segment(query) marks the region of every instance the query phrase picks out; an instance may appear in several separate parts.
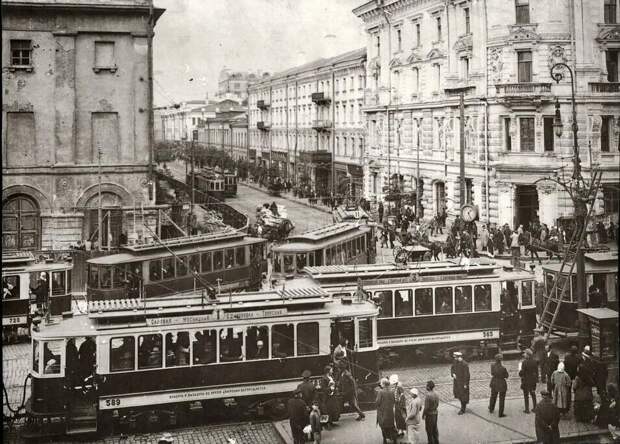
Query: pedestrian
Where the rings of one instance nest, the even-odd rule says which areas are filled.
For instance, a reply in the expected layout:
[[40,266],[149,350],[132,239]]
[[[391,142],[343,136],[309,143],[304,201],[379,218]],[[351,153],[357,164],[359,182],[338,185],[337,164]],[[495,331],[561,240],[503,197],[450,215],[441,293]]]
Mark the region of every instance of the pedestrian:
[[[546,355],[546,341],[543,335],[541,330],[537,328],[534,331],[534,336],[531,343],[531,349],[533,353],[534,360],[538,368],[537,373],[540,372],[540,379],[542,383],[546,382],[546,376],[544,368],[544,364]],[[537,379],[538,381],[538,374]]]
[[403,436],[407,429],[406,422],[406,418],[407,414],[406,409],[406,401],[404,389],[399,382],[398,374],[394,374],[390,376],[389,380],[395,399],[395,405],[394,409],[395,423],[398,434],[398,436]]
[[457,414],[461,415],[465,413],[467,404],[469,403],[469,389],[470,377],[469,368],[467,362],[463,360],[462,352],[454,352],[454,362],[451,368],[451,374],[453,381],[453,393],[455,398],[460,400],[461,408]]
[[489,237],[490,236],[488,231],[485,224],[484,226],[483,224],[480,234],[480,245],[481,251],[488,251]]
[[505,240],[504,236],[500,230],[496,229],[493,236],[494,244],[494,248],[496,252],[497,250],[497,254],[502,255],[504,254],[504,246]]
[[590,422],[593,417],[593,398],[592,387],[583,380],[581,374],[580,370],[583,364],[581,364],[577,375],[573,381],[572,386],[574,405],[574,416],[576,421],[586,423]]
[[379,221],[377,222],[381,223],[383,222],[384,208],[383,203],[381,202],[379,202],[378,209],[378,213]]
[[324,374],[321,378],[320,385],[321,389],[320,396],[321,406],[320,410],[324,414],[328,415],[328,427],[332,426],[334,421],[336,421],[337,411],[336,407],[335,394],[336,384],[334,379],[333,368],[330,364],[324,367]]
[[560,444],[560,434],[559,429],[560,413],[559,409],[553,404],[550,393],[545,388],[540,392],[542,397],[541,401],[537,407],[535,407],[535,428],[537,441],[546,444]]
[[389,229],[389,237],[390,249],[394,249],[394,241],[396,236],[395,235],[395,230],[393,229]]
[[505,417],[504,410],[505,402],[505,398],[507,390],[507,383],[506,381],[509,376],[507,369],[502,364],[502,354],[495,354],[495,363],[491,365],[491,376],[492,376],[490,384],[491,392],[491,396],[489,406],[489,412],[493,414],[498,394],[499,396],[499,417]]
[[534,410],[536,406],[536,395],[535,393],[538,376],[538,366],[532,357],[533,353],[530,349],[526,349],[523,354],[523,359],[519,364],[519,375],[521,379],[521,387],[524,397],[524,407],[525,405],[524,413],[528,414],[530,413],[529,404],[529,397],[531,396]]
[[431,380],[429,380],[426,385],[426,396],[424,402],[424,406],[422,414],[422,418],[425,422],[425,427],[427,435],[427,440],[428,444],[439,444],[438,433],[438,423],[437,425],[438,414],[439,398],[434,391],[435,383]]
[[388,226],[384,225],[381,236],[381,243],[380,247],[383,248],[387,248],[388,246],[388,232],[387,227]]
[[383,444],[387,444],[388,440],[395,444],[398,436],[395,426],[395,419],[394,414],[395,400],[394,395],[390,388],[390,381],[386,378],[381,378],[381,389],[378,391],[376,399],[377,423],[381,429],[383,438]]
[[561,414],[566,414],[570,407],[570,394],[572,383],[570,376],[565,371],[565,366],[563,362],[559,362],[555,371],[551,374],[550,379],[551,391],[554,403],[558,408]]
[[573,380],[577,374],[577,369],[581,361],[579,356],[578,347],[574,344],[570,349],[570,351],[565,355],[564,362],[565,370],[569,377]]
[[306,425],[307,415],[306,406],[301,397],[301,391],[295,390],[292,397],[289,400],[287,404],[287,410],[294,444],[303,444],[305,440],[303,429]]
[[365,415],[359,407],[357,396],[357,384],[349,369],[348,361],[344,358],[344,368],[340,377],[340,385],[343,398],[343,403],[348,403],[351,409],[358,413],[357,421],[362,421],[365,417]]
[[520,249],[519,238],[519,234],[515,231],[511,233],[510,242],[512,257],[512,263],[513,267],[517,268],[519,267]]
[[303,370],[302,375],[303,381],[297,386],[297,390],[299,390],[306,405],[309,409],[311,407],[311,403],[315,400],[315,387],[310,379],[311,373],[309,370]]
[[551,385],[551,376],[558,366],[559,362],[559,357],[557,353],[553,350],[549,344],[545,345],[544,370],[545,374],[545,378],[547,382],[547,389],[551,394],[553,391]]
[[407,415],[406,419],[407,429],[407,439],[410,444],[416,444],[420,443],[419,432],[421,420],[421,414],[423,407],[422,401],[419,397],[419,393],[417,388],[412,388],[410,391],[411,397],[407,404]]
[[314,441],[314,444],[321,444],[321,439],[322,425],[320,419],[321,413],[319,407],[319,403],[317,399],[312,402],[312,408],[309,417],[309,421],[312,431],[312,437]]

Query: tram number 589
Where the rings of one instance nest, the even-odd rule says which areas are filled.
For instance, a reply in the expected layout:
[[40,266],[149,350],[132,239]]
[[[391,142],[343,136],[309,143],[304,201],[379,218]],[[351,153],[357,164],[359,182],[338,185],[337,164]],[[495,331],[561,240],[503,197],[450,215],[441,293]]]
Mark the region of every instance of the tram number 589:
[[114,398],[112,399],[106,399],[105,402],[106,407],[116,407],[120,406],[121,402],[122,401],[118,398]]
[[491,330],[487,330],[489,331],[483,331],[483,338],[492,338],[494,332]]

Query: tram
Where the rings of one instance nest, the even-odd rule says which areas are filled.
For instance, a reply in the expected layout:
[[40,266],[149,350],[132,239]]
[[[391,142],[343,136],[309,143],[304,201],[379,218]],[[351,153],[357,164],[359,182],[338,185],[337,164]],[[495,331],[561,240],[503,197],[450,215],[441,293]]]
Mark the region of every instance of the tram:
[[360,207],[356,205],[350,206],[344,205],[340,205],[333,210],[332,214],[333,222],[336,223],[347,222],[367,224],[372,220],[371,216],[364,210]]
[[[223,176],[206,169],[194,172],[194,183],[196,189],[204,193],[221,201],[225,201],[225,181]],[[186,177],[186,184],[191,186],[192,182],[192,176],[189,172]]]
[[408,265],[396,264],[379,264],[348,266],[317,266],[304,268],[307,278],[285,284],[286,288],[310,285],[308,281],[313,282],[335,298],[352,299],[361,291],[370,299],[374,300],[380,308],[378,323],[378,341],[380,348],[389,351],[393,348],[407,347],[410,356],[427,357],[434,359],[449,358],[454,348],[462,351],[471,359],[478,357],[491,356],[499,350],[515,350],[522,344],[529,344],[536,324],[536,309],[534,296],[535,276],[529,271],[515,270],[510,266],[502,268],[485,258],[480,258],[476,261],[463,266],[456,260],[436,262],[420,262]]
[[206,286],[209,291],[230,291],[259,290],[263,273],[267,271],[265,248],[266,239],[247,237],[244,233],[231,229],[216,233],[197,235],[165,240],[156,243],[127,245],[121,247],[121,252],[88,260],[88,272],[87,295],[88,300],[110,300],[136,296],[143,293],[145,297],[167,296],[178,292]]
[[272,277],[276,280],[295,277],[301,275],[304,267],[341,264],[361,264],[374,263],[376,258],[376,246],[373,226],[350,223],[338,223],[302,233],[298,235],[289,236],[286,243],[272,247],[273,263],[273,270]]
[[26,407],[31,420],[22,435],[31,439],[51,434],[116,433],[127,430],[143,430],[150,425],[184,425],[191,422],[192,413],[198,410],[204,414],[217,412],[229,418],[239,411],[269,417],[279,417],[286,413],[285,400],[302,380],[301,375],[304,370],[309,370],[315,383],[331,359],[334,347],[344,339],[347,344],[352,373],[360,389],[360,401],[369,405],[374,402],[374,390],[378,381],[376,323],[378,308],[368,300],[346,305],[317,287],[240,294],[205,300],[199,292],[179,293],[174,298],[134,299],[127,301],[90,301],[88,316],[73,317],[61,325],[43,325],[32,337],[31,397]]
[[225,197],[236,197],[237,193],[237,176],[236,172],[232,172],[227,170],[225,170],[223,174],[224,184],[224,193]]
[[36,296],[32,293],[31,288],[37,288],[39,282],[43,282],[46,296],[42,303],[49,311],[50,316],[60,316],[64,317],[72,315],[71,298],[71,274],[73,266],[71,260],[56,260],[43,255],[36,257],[31,252],[22,252],[14,251],[2,253],[2,282],[3,286],[2,309],[2,320],[3,342],[12,341],[30,336],[30,326],[35,310]]

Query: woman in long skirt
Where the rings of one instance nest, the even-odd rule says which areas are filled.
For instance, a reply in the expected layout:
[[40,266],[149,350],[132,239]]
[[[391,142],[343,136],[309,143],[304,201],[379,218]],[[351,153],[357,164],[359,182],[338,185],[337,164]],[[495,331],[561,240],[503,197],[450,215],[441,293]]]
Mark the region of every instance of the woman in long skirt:
[[560,362],[556,370],[551,374],[551,384],[554,403],[559,409],[561,414],[566,414],[570,407],[570,399],[569,395],[572,382],[569,375],[565,372],[564,363]]
[[406,408],[406,402],[405,393],[403,388],[398,379],[398,375],[394,374],[390,376],[390,380],[391,388],[394,394],[395,400],[394,411],[395,409],[395,420],[396,428],[398,432],[399,436],[403,436],[407,429],[406,420],[407,415]]
[[574,414],[576,422],[590,422],[593,416],[593,399],[592,388],[583,382],[580,376],[578,374],[573,381],[572,388],[574,395]]

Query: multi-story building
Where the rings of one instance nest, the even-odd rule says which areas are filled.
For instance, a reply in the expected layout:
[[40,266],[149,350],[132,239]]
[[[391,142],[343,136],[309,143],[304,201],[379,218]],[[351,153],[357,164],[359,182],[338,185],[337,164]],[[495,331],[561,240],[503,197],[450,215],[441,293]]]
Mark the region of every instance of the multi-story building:
[[222,150],[235,160],[243,160],[248,157],[247,132],[247,113],[238,111],[218,113],[215,117],[207,118],[203,125],[198,131],[198,142],[206,146]]
[[[620,29],[616,0],[551,1],[547,0],[386,0],[368,2],[353,10],[366,27],[368,57],[365,111],[368,125],[367,148],[364,159],[365,195],[381,200],[393,174],[403,175],[403,189],[418,191],[427,218],[447,207],[448,215],[455,215],[460,207],[460,140],[464,139],[465,163],[465,200],[478,206],[481,220],[494,223],[525,224],[536,219],[551,226],[562,216],[573,215],[572,202],[560,186],[543,178],[551,177],[570,178],[572,171],[573,143],[570,75],[567,71],[558,85],[552,78],[549,70],[555,63],[565,62],[575,71],[578,141],[584,177],[590,177],[593,165],[603,170],[603,184],[595,212],[618,218],[620,104],[618,76],[618,59],[620,52]],[[555,99],[559,100],[563,129],[561,135],[555,135],[553,123]],[[460,93],[464,96],[464,122],[460,118]]]
[[333,192],[344,193],[352,179],[354,191],[360,196],[362,188],[362,161],[364,150],[365,127],[362,110],[366,77],[366,49],[359,49],[332,58],[321,59],[267,77],[249,87],[249,132],[250,154],[265,167],[277,167],[282,177],[293,182],[299,182],[304,178],[310,180],[312,187],[320,194]]
[[[93,238],[98,226],[97,208],[133,207],[152,202],[152,183],[149,176],[152,156],[152,87],[151,83],[153,26],[164,11],[153,7],[152,0],[65,0],[61,2],[34,0],[7,0],[2,2],[2,169],[3,179],[2,190],[3,248],[30,250],[64,248],[78,240]],[[119,233],[118,218],[109,216],[101,236],[103,244],[112,232]]]
[[233,72],[229,69],[223,69],[219,73],[217,97],[221,100],[230,99],[238,101],[240,103],[244,102],[247,98],[249,85],[257,81],[261,78],[262,74],[257,74],[249,72]]

